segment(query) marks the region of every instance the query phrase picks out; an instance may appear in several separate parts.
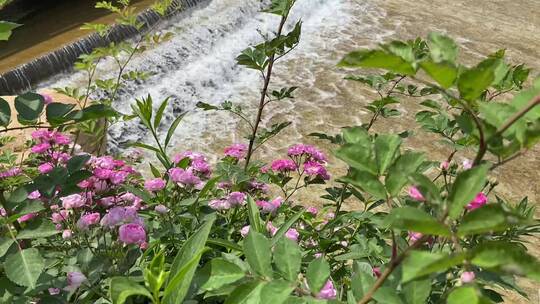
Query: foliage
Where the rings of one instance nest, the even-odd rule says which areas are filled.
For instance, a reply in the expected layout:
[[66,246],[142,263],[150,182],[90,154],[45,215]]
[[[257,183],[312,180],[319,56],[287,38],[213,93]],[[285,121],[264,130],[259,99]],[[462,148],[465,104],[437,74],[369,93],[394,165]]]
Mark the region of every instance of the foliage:
[[[347,76],[349,80],[363,83],[376,90],[378,98],[365,107],[372,113],[366,124],[344,128],[340,135],[313,134],[334,144],[334,155],[348,165],[346,173],[329,184],[328,157],[314,146],[296,143],[289,148],[286,156],[269,162],[250,161],[254,151],[288,125],[285,121],[262,131],[258,127],[267,103],[292,97],[295,87],[272,90],[269,85],[274,63],[298,45],[301,23],[296,23],[289,34],[281,34],[294,1],[274,0],[266,11],[282,19],[276,36],[246,50],[237,58],[239,64],[260,71],[264,84],[255,120],[249,118],[250,112],[226,100],[218,106],[200,102],[201,109],[229,111],[250,125],[249,144],[237,143],[225,148],[220,161],[211,165],[203,154],[189,151],[170,156],[169,143],[184,115],[179,116],[165,131],[162,120],[169,99],[155,105],[151,95],[135,101],[130,114],[121,115],[110,108],[121,82],[103,80],[90,85],[84,95],[74,88],[62,91],[84,102],[98,88],[113,94],[94,104],[78,108],[53,101],[31,91],[15,98],[16,118],[26,128],[36,128],[28,145],[28,156],[22,160],[5,150],[0,157],[0,254],[2,290],[0,296],[5,303],[219,303],[501,303],[500,287],[525,295],[514,280],[518,276],[540,281],[540,262],[526,251],[526,237],[540,233],[540,223],[534,217],[534,208],[526,198],[515,204],[497,195],[492,170],[518,157],[538,141],[540,86],[538,79],[527,88],[529,70],[523,66],[506,64],[501,50],[470,68],[457,63],[458,47],[449,37],[431,33],[426,40],[392,42],[373,50],[353,51],[339,63],[346,68],[377,68],[385,71],[378,74]],[[154,144],[132,143],[136,147],[152,152],[160,163],[147,163],[152,177],[146,179],[134,168],[141,168],[142,154],[136,150],[118,157],[93,155],[76,149],[77,131],[73,138],[60,132],[75,124],[79,130],[101,118],[139,120],[153,136]],[[450,148],[447,160],[429,160],[429,155],[405,149],[404,141],[413,134],[410,129],[398,134],[382,134],[374,131],[379,119],[400,115],[396,104],[420,99],[416,120],[423,129],[440,137]],[[326,186],[322,209],[294,200],[299,189]],[[132,22],[126,0],[120,8],[104,1],[97,4],[119,14],[124,22]],[[0,122],[5,131],[10,129],[11,109],[0,99]],[[132,53],[135,48],[129,45],[108,47],[107,56]],[[96,63],[91,54],[77,66],[92,76]],[[475,151],[475,160],[457,164],[456,154]],[[354,202],[363,205],[362,210],[344,211],[343,205]],[[509,103],[497,100],[513,90],[515,94]],[[118,79],[132,78],[120,71]]]

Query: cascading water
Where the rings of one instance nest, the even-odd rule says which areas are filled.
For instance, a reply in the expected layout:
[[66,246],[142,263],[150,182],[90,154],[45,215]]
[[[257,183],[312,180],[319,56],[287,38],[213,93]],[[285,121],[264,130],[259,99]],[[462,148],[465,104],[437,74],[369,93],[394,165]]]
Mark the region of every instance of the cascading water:
[[[142,69],[154,75],[142,84],[129,85],[120,92],[120,101],[114,105],[121,111],[126,111],[135,98],[150,94],[156,102],[170,96],[169,108],[164,118],[166,127],[180,112],[194,110],[196,102],[203,101],[215,104],[227,100],[240,103],[249,111],[258,92],[259,81],[257,73],[236,65],[235,58],[243,49],[262,40],[257,29],[266,34],[276,29],[278,17],[259,12],[269,1],[251,0],[214,0],[204,7],[194,11],[189,17],[171,21],[168,30],[175,32],[174,38],[134,60],[130,66],[134,69]],[[322,72],[321,63],[332,67],[339,57],[322,58],[318,53],[323,50],[333,52],[333,45],[349,42],[353,35],[347,32],[348,26],[356,24],[373,33],[373,43],[380,41],[381,33],[387,35],[387,31],[373,31],[383,14],[375,7],[367,3],[338,0],[298,0],[290,20],[302,19],[304,27],[301,43],[288,60],[278,64],[275,82],[280,85],[297,85],[301,87],[312,87],[318,72]],[[237,140],[237,122],[231,117],[223,113],[193,111],[189,113],[177,131],[173,146],[194,148],[209,152],[221,141],[227,143]],[[126,143],[146,140],[148,135],[139,123],[134,120],[112,126],[109,133],[109,148],[114,151],[124,148]],[[310,60],[315,71],[306,66],[301,78],[293,74],[283,73],[283,69],[299,60]],[[264,122],[273,121],[272,117],[283,116],[283,120],[292,119],[296,110],[287,114],[293,103],[284,103],[279,107],[268,112],[270,119]],[[72,75],[45,85],[62,87],[79,82],[81,75]],[[316,87],[321,97],[332,97],[334,93],[327,93]],[[339,79],[343,76],[328,70],[328,74]],[[289,131],[289,136],[299,137],[298,133]],[[222,140],[204,140],[216,136]],[[305,103],[301,98],[296,103]]]
[[[104,46],[112,42],[118,42],[132,37],[139,32],[134,28],[126,26],[114,26],[110,32],[104,37],[97,34],[92,34],[87,37],[66,45],[44,56],[35,59],[12,70],[4,73],[0,77],[0,95],[11,95],[28,89],[47,78],[60,72],[68,71],[72,68],[73,64],[80,55],[90,53],[94,48]],[[140,30],[144,31],[158,22],[162,19],[160,15],[151,10],[147,10],[138,15],[138,20],[146,25]],[[188,10],[206,0],[174,0],[171,7],[181,7]]]

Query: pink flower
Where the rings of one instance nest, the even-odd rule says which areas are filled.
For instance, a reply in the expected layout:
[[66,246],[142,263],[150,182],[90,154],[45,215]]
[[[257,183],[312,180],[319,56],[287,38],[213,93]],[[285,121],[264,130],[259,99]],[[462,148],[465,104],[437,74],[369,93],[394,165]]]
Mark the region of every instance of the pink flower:
[[166,183],[165,180],[164,180],[160,178],[156,178],[148,180],[144,183],[144,188],[148,191],[154,192],[159,191],[165,188]]
[[298,241],[299,235],[299,234],[297,230],[293,228],[291,228],[285,233],[285,237],[296,242]]
[[416,242],[422,238],[423,236],[423,234],[418,232],[409,231],[408,234],[409,238],[411,242]]
[[226,190],[231,188],[232,187],[232,183],[228,181],[223,181],[218,183],[217,184],[217,188],[219,189]]
[[18,167],[14,167],[2,172],[0,172],[0,179],[2,179],[12,177],[18,175],[22,173],[22,169]]
[[109,169],[97,168],[93,171],[94,176],[98,178],[98,179],[105,180],[109,179],[109,178],[113,172],[113,171]]
[[335,213],[333,212],[328,212],[325,216],[325,217],[327,220],[331,220],[335,218]]
[[160,204],[156,206],[155,206],[154,210],[158,213],[163,214],[167,213],[169,210],[170,209],[165,206],[161,204]]
[[277,159],[279,160],[274,160],[271,165],[271,169],[276,172],[287,172],[294,171],[298,168],[295,162],[289,159]]
[[318,299],[335,299],[337,295],[337,291],[334,287],[333,282],[330,280],[329,279],[320,291],[317,296]]
[[148,248],[148,242],[144,241],[146,242],[142,242],[139,246],[140,249],[144,250]]
[[328,180],[331,178],[330,177],[325,167],[319,163],[314,161],[306,161],[304,164],[304,172],[309,176],[318,176],[324,180]]
[[102,226],[109,227],[113,227],[122,224],[128,223],[132,223],[142,225],[143,223],[142,219],[138,216],[136,208],[131,207],[115,207],[110,209],[106,215],[102,219],[100,223]]
[[381,271],[379,267],[373,267],[372,270],[373,275],[378,278],[381,276]]
[[280,197],[278,197],[273,200],[269,202],[267,201],[261,200],[256,202],[257,206],[259,206],[261,209],[262,207],[263,212],[269,213],[273,213],[274,212],[280,207],[283,202],[283,199]]
[[209,164],[203,159],[199,158],[196,159],[195,159],[191,162],[191,166],[195,171],[200,173],[204,175],[206,177],[210,177],[211,173],[211,169]]
[[318,259],[322,257],[324,255],[321,253],[315,253],[314,256],[317,260]]
[[103,156],[101,157],[97,157],[91,160],[91,162],[96,168],[109,169],[111,170],[115,168],[115,162],[113,157],[111,156]]
[[79,208],[85,205],[86,201],[84,197],[79,194],[73,194],[59,199],[62,201],[62,206],[66,209],[70,209]]
[[310,213],[315,216],[318,214],[318,209],[315,207],[311,206],[309,207],[305,210],[309,213]]
[[244,158],[246,156],[248,147],[244,144],[237,143],[225,148],[224,152],[225,156],[228,156],[233,158],[240,159]]
[[45,105],[47,105],[53,102],[53,99],[51,95],[45,93],[41,93],[39,94],[43,97],[43,101]]
[[463,272],[460,277],[461,282],[465,284],[466,283],[470,283],[474,281],[475,277],[475,273],[471,271],[467,271],[469,272]]
[[73,291],[80,287],[87,279],[85,275],[80,272],[68,272],[67,275],[67,285],[64,289],[67,291]]
[[476,195],[476,196],[466,207],[467,209],[471,211],[481,207],[487,204],[488,200],[487,196],[482,192],[481,192]]
[[52,221],[52,222],[57,224],[62,222],[66,220],[69,216],[69,211],[65,210],[61,210],[58,212],[52,213],[51,217]]
[[168,171],[170,177],[172,181],[184,186],[197,186],[201,184],[202,182],[200,178],[193,173],[193,168],[189,168],[185,170],[180,168],[173,168]]
[[129,172],[123,171],[115,171],[117,172],[112,172],[109,177],[110,180],[112,184],[117,185],[121,184],[125,182],[129,174]]
[[222,199],[214,199],[216,200],[211,200],[208,204],[209,207],[215,210],[227,210],[231,208],[231,204],[226,200]]
[[72,231],[68,229],[67,229],[63,231],[62,234],[62,238],[65,239],[70,239],[72,236]]
[[244,226],[240,231],[241,236],[245,238],[248,234],[250,230],[250,226],[248,225],[246,226]]
[[28,194],[27,198],[32,200],[39,199],[41,196],[40,192],[37,190],[35,190]]
[[52,136],[52,141],[58,145],[67,145],[71,143],[71,142],[70,138],[63,134],[58,132],[54,132]]
[[18,222],[21,223],[28,221],[36,217],[37,215],[37,213],[30,213],[26,214],[22,216],[17,219]]
[[232,192],[228,195],[227,199],[228,203],[233,207],[235,206],[239,206],[244,204],[246,199],[246,194],[241,192]]
[[100,220],[100,214],[96,212],[97,213],[91,213],[83,215],[78,221],[77,223],[77,227],[81,230],[87,230],[90,226],[98,224]]
[[144,229],[140,224],[125,224],[119,227],[119,240],[125,244],[141,244],[146,241],[146,233]]
[[467,170],[472,168],[473,163],[468,159],[464,159],[462,163],[462,166],[464,170]]
[[306,156],[306,160],[313,160],[319,162],[325,162],[326,160],[326,156],[320,151],[313,146],[309,145],[301,144],[297,144],[292,146],[288,149],[288,156],[293,157],[299,157]]
[[56,295],[60,294],[61,290],[58,288],[48,288],[48,291],[50,295]]
[[275,227],[271,221],[268,221],[266,227],[267,231],[269,232],[271,236],[274,236],[277,232],[278,229]]
[[46,163],[44,163],[38,166],[38,171],[42,174],[46,174],[53,170],[54,167],[52,163],[48,162]]
[[45,152],[51,148],[51,145],[48,143],[46,142],[35,145],[31,149],[32,152],[37,154],[41,154]]
[[204,155],[200,154],[201,153],[193,152],[188,150],[174,156],[173,161],[174,164],[177,164],[183,160],[183,159],[188,158],[191,160],[200,159],[205,160],[205,159]]
[[424,197],[417,187],[413,186],[411,186],[408,191],[408,194],[412,199],[420,202],[425,201],[425,199]]
[[446,171],[449,169],[450,163],[448,161],[444,161],[440,164],[440,168],[445,171]]

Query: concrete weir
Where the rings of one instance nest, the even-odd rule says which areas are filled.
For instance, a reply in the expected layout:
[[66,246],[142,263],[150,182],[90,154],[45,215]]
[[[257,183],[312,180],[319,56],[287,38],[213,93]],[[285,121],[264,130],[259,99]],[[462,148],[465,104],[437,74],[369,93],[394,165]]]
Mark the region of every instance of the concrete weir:
[[[104,46],[112,42],[117,42],[134,37],[140,32],[130,26],[115,25],[109,33],[103,37],[95,33],[65,45],[45,55],[36,58],[0,75],[0,95],[12,95],[30,89],[40,82],[50,77],[62,72],[69,71],[72,67],[74,63],[80,55],[90,53],[94,48]],[[146,25],[141,30],[142,33],[164,19],[155,12],[148,9],[140,13],[137,18]],[[180,11],[193,8],[206,0],[174,0],[171,7],[181,7]]]

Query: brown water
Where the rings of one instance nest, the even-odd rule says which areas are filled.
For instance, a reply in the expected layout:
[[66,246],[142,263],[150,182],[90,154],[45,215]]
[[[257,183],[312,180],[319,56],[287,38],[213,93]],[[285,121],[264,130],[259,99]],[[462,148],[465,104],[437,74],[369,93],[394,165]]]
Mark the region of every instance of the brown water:
[[[456,39],[461,46],[460,61],[470,63],[504,47],[512,63],[525,63],[534,69],[535,76],[540,69],[540,0],[458,0],[454,1],[432,0],[299,0],[292,18],[303,17],[304,31],[301,45],[288,59],[276,65],[275,86],[295,85],[300,87],[294,101],[271,105],[266,112],[264,125],[287,120],[293,121],[293,125],[261,151],[260,157],[267,160],[284,154],[288,145],[295,142],[305,142],[321,146],[330,154],[333,147],[307,136],[311,132],[338,133],[341,127],[360,124],[371,116],[362,107],[377,96],[361,84],[349,82],[342,78],[348,73],[334,65],[348,52],[358,48],[375,46],[381,42],[397,39],[412,39],[418,36],[425,36],[431,31],[445,32]],[[213,0],[211,4],[190,16],[172,23],[169,29],[177,35],[169,42],[134,60],[133,67],[156,73],[145,85],[128,87],[117,107],[121,110],[127,109],[133,98],[151,93],[155,100],[168,96],[172,96],[166,120],[170,122],[175,114],[185,110],[192,110],[175,133],[174,144],[176,150],[192,149],[204,152],[216,158],[223,146],[242,140],[245,129],[240,122],[227,114],[202,112],[193,109],[197,101],[216,103],[229,100],[243,104],[248,111],[254,111],[260,84],[256,74],[235,66],[234,57],[246,46],[259,40],[256,29],[267,31],[276,27],[276,20],[256,13],[260,5],[256,0]],[[494,172],[499,181],[498,194],[512,201],[527,195],[532,202],[540,201],[540,149],[536,148]],[[406,100],[399,106],[403,116],[376,122],[375,129],[380,132],[399,132],[412,128],[417,134],[405,141],[405,146],[426,151],[433,160],[444,160],[450,151],[433,136],[422,132],[414,122],[414,113],[419,109],[417,100]],[[128,141],[146,141],[148,137],[135,121],[114,126],[111,130],[111,149],[122,149],[122,144]],[[508,298],[507,303],[539,303],[538,284],[523,279],[522,283],[530,297],[530,301],[514,296]],[[305,205],[321,205],[324,201],[318,197],[323,188],[298,195],[298,200]],[[60,86],[82,83],[81,75],[74,74],[65,76],[45,85]],[[343,172],[344,166],[337,159],[331,158],[335,176]],[[530,251],[540,258],[539,238],[533,238]],[[473,155],[473,151],[460,151],[456,157],[458,161]],[[109,69],[106,64],[100,73],[107,75]],[[348,207],[356,208],[352,201]]]

